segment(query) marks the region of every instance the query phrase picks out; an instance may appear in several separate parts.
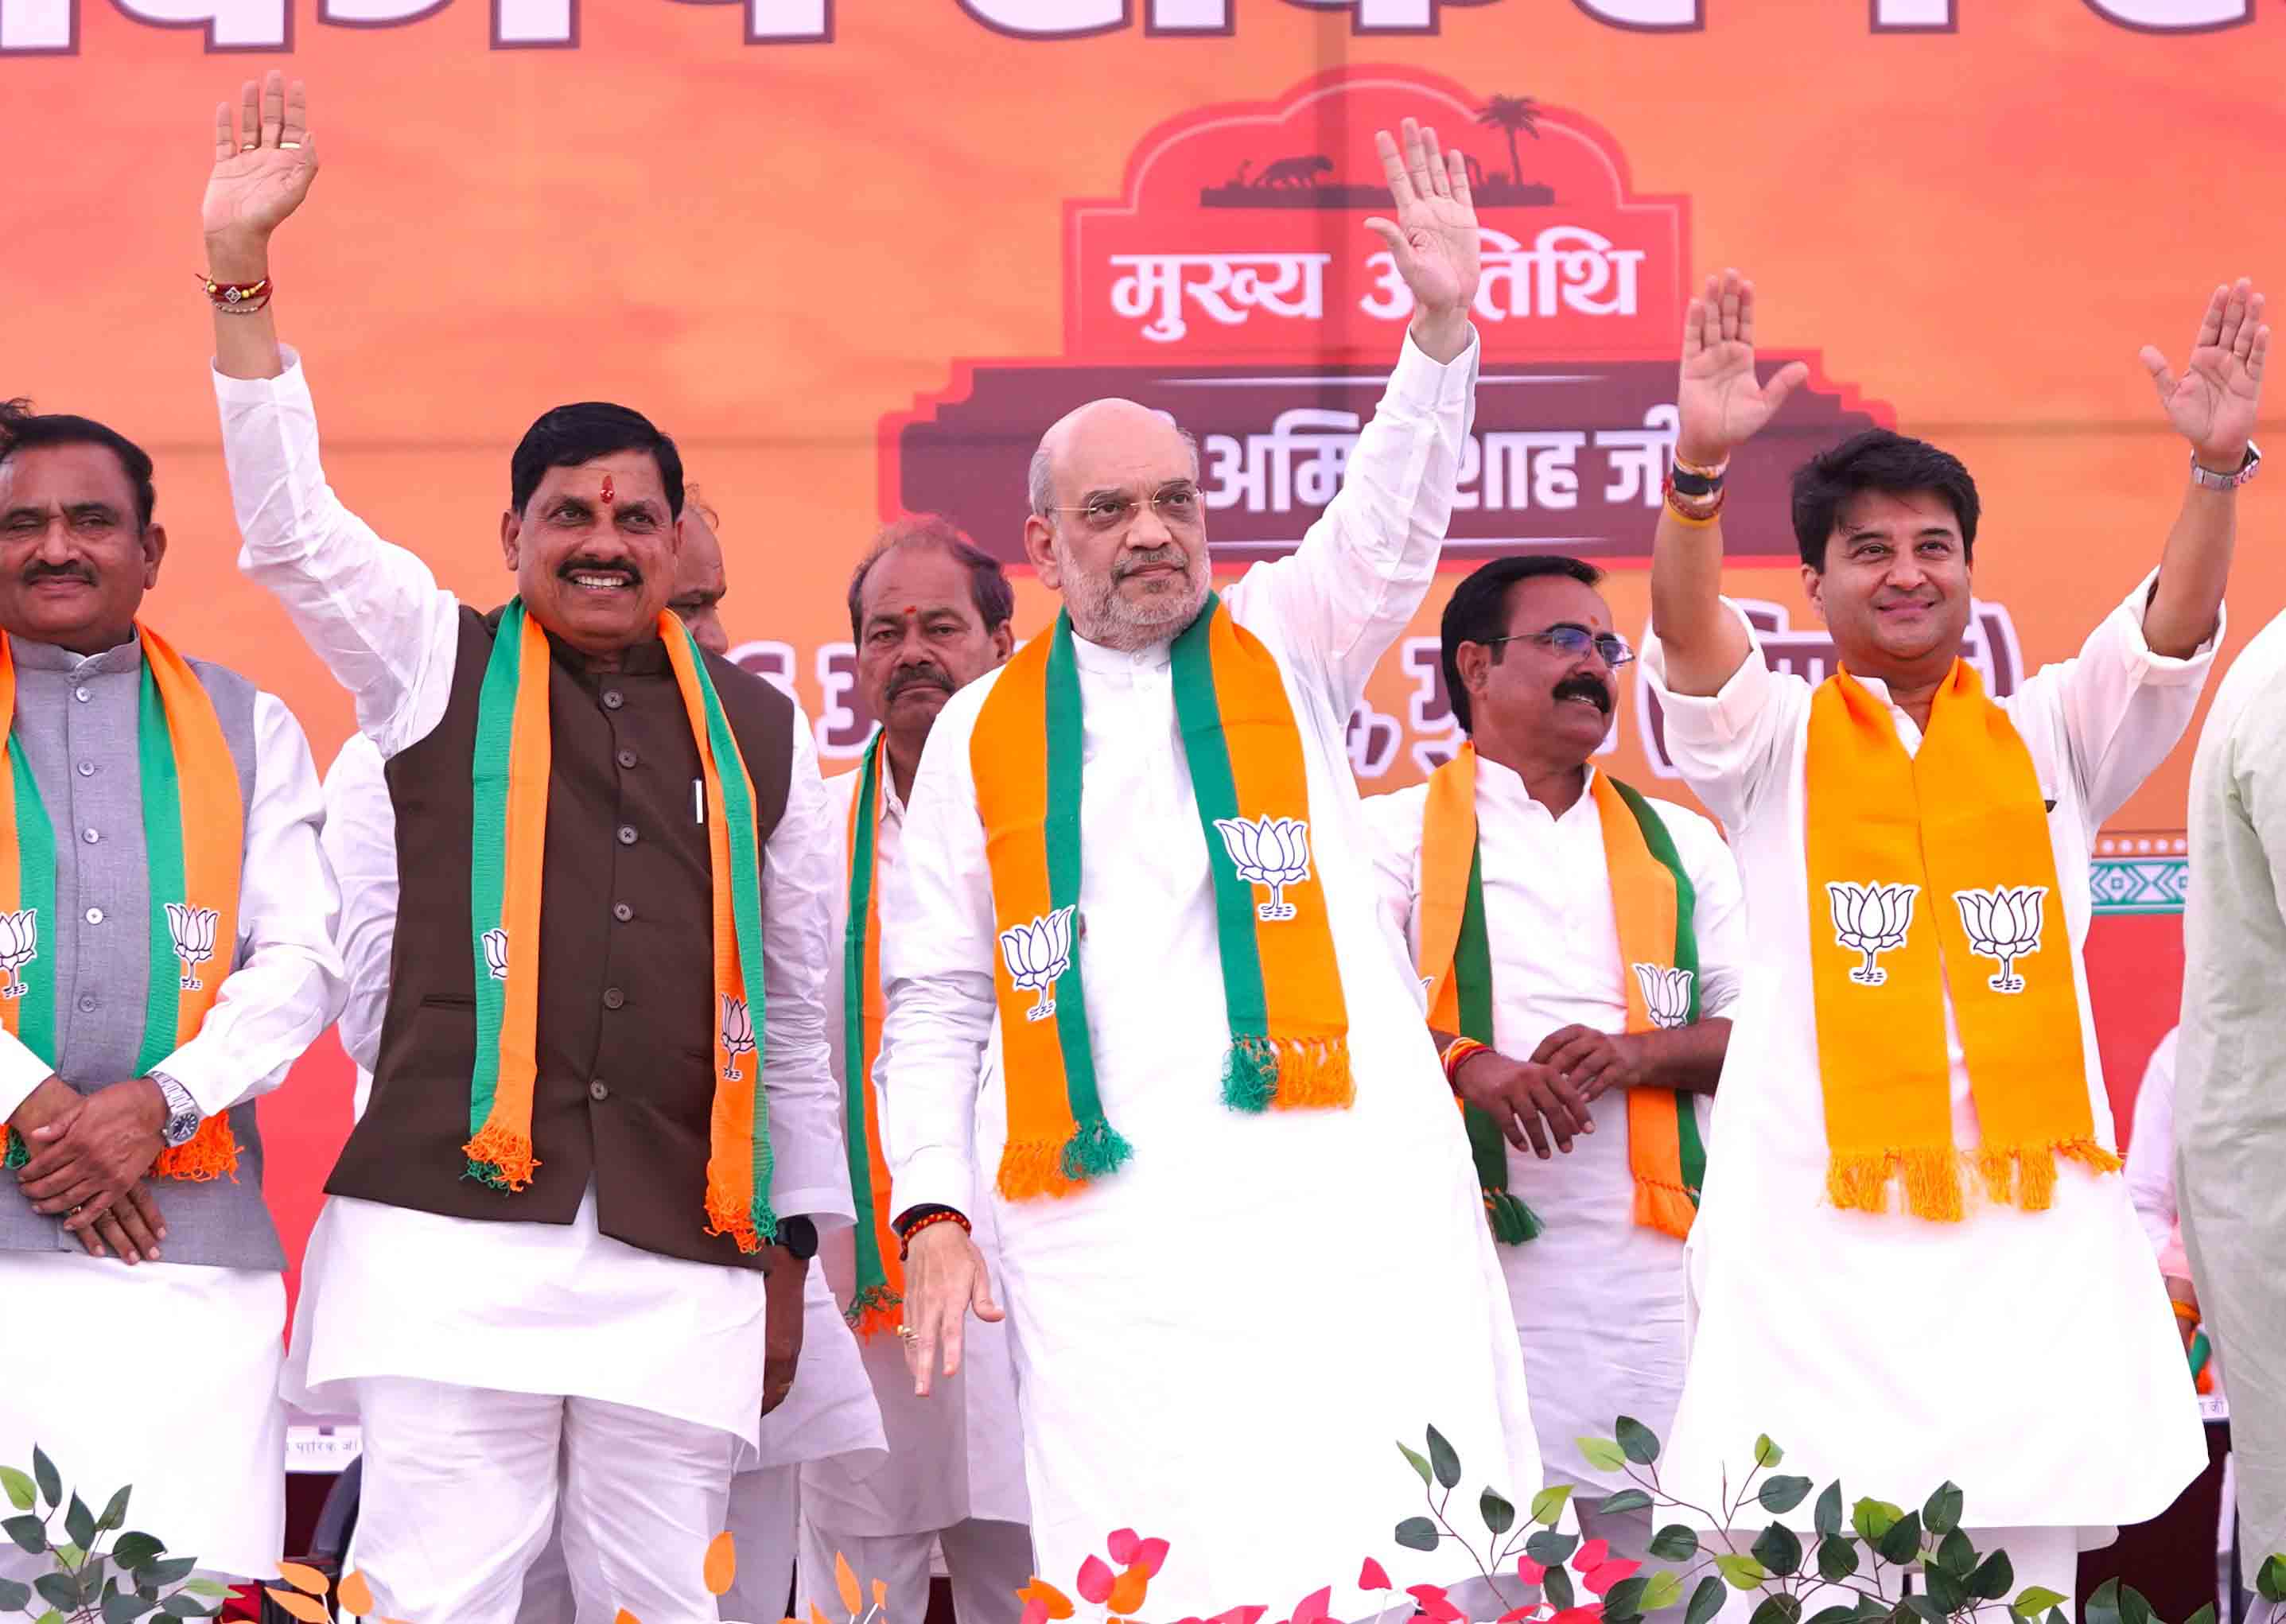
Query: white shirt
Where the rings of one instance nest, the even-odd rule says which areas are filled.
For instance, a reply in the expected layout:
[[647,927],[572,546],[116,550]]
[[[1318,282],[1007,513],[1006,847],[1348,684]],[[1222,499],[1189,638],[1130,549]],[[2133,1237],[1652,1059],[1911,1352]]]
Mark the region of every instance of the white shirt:
[[[1616,1416],[1634,1415],[1664,1437],[1681,1391],[1685,1351],[1683,1243],[1635,1222],[1626,1091],[1612,1089],[1589,1106],[1597,1128],[1549,1160],[1508,1147],[1509,1188],[1545,1222],[1542,1234],[1519,1246],[1497,1246],[1525,1364],[1536,1434],[1549,1444],[1551,1471],[1609,1493],[1628,1486],[1622,1473],[1596,1470],[1578,1455],[1574,1439],[1611,1436]],[[1494,994],[1494,1047],[1511,1059],[1528,1059],[1549,1034],[1575,1023],[1613,1034],[1626,1030],[1628,969],[1622,958],[1600,816],[1588,787],[1561,816],[1552,816],[1512,769],[1478,756],[1475,799]],[[1694,888],[1701,1018],[1724,1015],[1737,1000],[1746,959],[1745,906],[1736,866],[1715,825],[1697,813],[1663,800],[1655,806]],[[1379,860],[1383,903],[1416,956],[1424,784],[1366,800],[1366,814],[1384,843]],[[1705,1137],[1713,1100],[1702,1094],[1692,1100]]]
[[[814,1525],[837,1535],[889,1536],[933,1533],[973,1518],[1022,1524],[1029,1519],[1013,1358],[1006,1326],[970,1320],[965,1332],[962,1371],[929,1399],[917,1399],[900,1340],[884,1332],[858,1344],[888,1441],[888,1455],[870,1459],[819,1459],[802,1474],[803,1516]],[[884,762],[881,775],[882,807],[875,832],[876,884],[896,864],[906,809]],[[839,1231],[821,1242],[820,1261],[836,1297],[845,1303],[855,1294],[855,1231]],[[838,973],[829,976],[829,1030],[837,1073],[847,1076],[844,981]],[[827,782],[847,871],[847,817],[863,771],[850,771]],[[1005,1125],[989,1116],[1003,1096],[989,1081],[979,1095],[979,1143],[991,1145]],[[997,1278],[997,1242],[988,1205],[974,1215],[974,1238]],[[847,918],[847,886],[837,891],[831,937],[839,970]],[[885,940],[898,922],[884,911],[879,923]],[[877,1087],[871,1105],[878,1122],[884,1105]],[[997,1073],[998,1057],[996,1036],[990,1061]]]
[[[1224,602],[1277,658],[1306,765],[1312,855],[1342,974],[1357,1102],[1349,1109],[1236,1113],[1221,1104],[1220,1076],[1229,1043],[1207,850],[1177,729],[1167,644],[1130,653],[1075,640],[1084,721],[1080,953],[1100,1092],[1110,1123],[1134,1148],[1126,1167],[1060,1199],[999,1202],[975,1140],[978,1091],[993,1022],[997,934],[969,749],[978,712],[997,673],[954,694],[934,723],[907,808],[901,859],[885,884],[887,1018],[881,1063],[895,1206],[994,1203],[1016,1351],[1035,1547],[1043,1573],[1071,1573],[1112,1528],[1135,1526],[1171,1541],[1175,1555],[1152,1588],[1153,1607],[1171,1616],[1305,1594],[1332,1580],[1334,1616],[1358,1617],[1375,1605],[1345,1586],[1361,1549],[1381,1552],[1399,1583],[1456,1578],[1448,1560],[1389,1550],[1387,1502],[1353,1491],[1390,1471],[1390,1439],[1438,1424],[1467,1467],[1514,1496],[1540,1481],[1518,1356],[1460,1123],[1438,1066],[1405,948],[1379,911],[1366,830],[1344,744],[1346,721],[1373,665],[1415,614],[1435,571],[1472,404],[1476,350],[1440,366],[1408,343],[1351,457],[1343,490],[1293,556],[1251,569]],[[1277,1462],[1278,1493],[1235,1460]]]
[[[1789,1450],[1788,1469],[1900,1504],[1915,1504],[1947,1478],[1961,1486],[1978,1526],[2103,1526],[2156,1517],[2206,1464],[2204,1442],[2174,1320],[2122,1179],[2063,1162],[2049,1211],[1984,1205],[1975,1179],[1964,1179],[1968,1218],[1948,1225],[1910,1216],[1837,1210],[1825,1195],[1828,1155],[1809,957],[1806,760],[1812,686],[1770,669],[1758,645],[1714,698],[1675,694],[1664,682],[1664,651],[1654,638],[1642,664],[1666,711],[1667,743],[1688,783],[1727,825],[1746,889],[1756,975],[1735,1009],[1702,1206],[1688,1250],[1695,1328],[1689,1371],[1665,1464],[1671,1487],[1706,1505],[1725,1462],[1737,1473],[1757,1431]],[[1999,703],[2026,744],[2046,800],[2061,906],[2046,916],[2068,932],[2095,1137],[2116,1145],[2080,954],[2090,917],[2089,864],[2094,832],[2169,752],[2190,719],[2215,643],[2185,661],[2152,653],[2141,633],[2149,578],[2093,630],[2077,658],[2044,667]],[[1953,1144],[1965,1152],[1981,1143],[1974,1098],[1947,1001]],[[1919,749],[1919,729],[1894,704],[1890,716],[1907,751]],[[1858,679],[1884,701],[1882,682]]]
[[[622,1244],[595,1229],[592,1184],[571,1226],[467,1220],[371,1202],[329,1198],[316,1225],[287,1380],[288,1398],[314,1409],[343,1409],[350,1395],[319,1390],[363,1376],[388,1376],[606,1399],[719,1428],[756,1446],[764,1363],[764,1281],[761,1272],[670,1258]],[[243,540],[240,570],[277,594],[303,635],[355,698],[359,724],[384,760],[425,737],[444,717],[456,659],[459,604],[416,554],[385,542],[343,505],[322,475],[313,406],[299,361],[289,352],[282,376],[255,381],[214,374],[233,500]],[[776,1211],[812,1217],[823,1231],[852,1215],[824,1029],[823,983],[833,843],[809,729],[796,716],[786,808],[764,846],[765,1077],[769,1095]]]

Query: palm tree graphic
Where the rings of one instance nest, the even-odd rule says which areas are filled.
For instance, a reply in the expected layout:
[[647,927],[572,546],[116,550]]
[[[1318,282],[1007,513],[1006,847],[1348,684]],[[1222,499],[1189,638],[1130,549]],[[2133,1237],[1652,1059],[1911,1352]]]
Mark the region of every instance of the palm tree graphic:
[[1501,130],[1505,135],[1511,161],[1510,184],[1520,187],[1524,183],[1517,137],[1519,131],[1538,139],[1536,122],[1539,110],[1533,98],[1495,94],[1476,117],[1478,124]]

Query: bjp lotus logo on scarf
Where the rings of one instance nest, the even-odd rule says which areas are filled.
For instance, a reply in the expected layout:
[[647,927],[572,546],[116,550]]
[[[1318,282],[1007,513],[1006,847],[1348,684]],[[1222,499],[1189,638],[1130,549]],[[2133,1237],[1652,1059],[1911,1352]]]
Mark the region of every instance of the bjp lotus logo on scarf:
[[217,910],[169,902],[165,906],[174,951],[184,966],[178,986],[180,990],[200,990],[202,985],[197,975],[197,967],[213,958],[219,914]]
[[2042,932],[2046,886],[2027,886],[2016,887],[1999,887],[1988,891],[1965,889],[1953,894],[1973,953],[1996,960],[1999,971],[1986,982],[1990,989],[2006,995],[2023,991],[2027,982],[2013,970],[2017,958],[2038,951]]
[[1887,981],[1887,972],[1877,965],[1880,954],[1901,946],[1906,942],[1919,885],[1887,885],[1827,882],[1837,944],[1864,955],[1864,965],[1849,971],[1849,981],[1864,986],[1880,986]]
[[4,970],[9,979],[7,984],[0,989],[0,997],[15,998],[22,997],[27,989],[20,976],[23,967],[37,957],[38,933],[37,909],[28,909],[15,912],[0,913],[0,970]]
[[1035,990],[1040,995],[1034,1007],[1026,1012],[1026,1020],[1036,1022],[1055,1014],[1054,985],[1070,966],[1073,905],[1068,905],[1001,933],[1000,946],[1012,982],[1018,989]]
[[1240,879],[1269,889],[1269,900],[1257,906],[1257,918],[1265,922],[1283,921],[1296,917],[1297,908],[1282,900],[1284,887],[1307,880],[1310,871],[1309,827],[1305,820],[1263,816],[1251,824],[1242,819],[1215,819],[1215,824]]
[[508,936],[505,929],[497,927],[484,932],[480,939],[491,979],[504,981],[507,973],[508,958]]
[[724,1080],[735,1082],[742,1079],[737,1063],[739,1056],[754,1052],[756,1048],[748,1001],[723,996],[722,999],[721,1036],[729,1060],[723,1072]]
[[1649,1017],[1657,1029],[1676,1029],[1689,1023],[1694,972],[1691,970],[1638,962],[1631,966],[1644,1000]]

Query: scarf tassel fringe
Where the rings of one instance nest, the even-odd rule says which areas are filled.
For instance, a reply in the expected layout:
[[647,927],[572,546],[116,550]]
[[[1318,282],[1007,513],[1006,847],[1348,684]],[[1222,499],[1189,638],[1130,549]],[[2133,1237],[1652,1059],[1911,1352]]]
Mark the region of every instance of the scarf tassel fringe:
[[1249,1035],[1234,1040],[1226,1054],[1223,1076],[1223,1099],[1227,1108],[1251,1114],[1267,1109],[1346,1108],[1354,1102],[1354,1085],[1346,1039],[1278,1039]]
[[1131,1145],[1100,1118],[1076,1126],[1070,1137],[1061,1143],[1045,1140],[1011,1141],[1004,1149],[996,1184],[1000,1195],[1010,1202],[1067,1195],[1096,1179],[1115,1171],[1132,1157]]
[[845,1314],[845,1318],[860,1340],[870,1340],[882,1333],[893,1331],[901,1320],[902,1297],[885,1285],[867,1289],[856,1297]]
[[767,1198],[758,1194],[741,1205],[737,1197],[710,1186],[706,1197],[707,1221],[705,1232],[711,1236],[731,1236],[742,1255],[758,1251],[765,1242],[776,1239],[777,1221]]
[[1680,1240],[1687,1240],[1698,1210],[1697,1197],[1687,1186],[1640,1177],[1636,1179],[1634,1220],[1637,1226],[1654,1229]]
[[529,1186],[539,1164],[529,1135],[518,1135],[493,1123],[487,1123],[463,1148],[468,1159],[467,1175],[497,1190],[518,1194]]
[[[1828,1167],[1827,1194],[1837,1208],[1878,1213],[1888,1210],[1888,1186],[1893,1168],[1904,1172],[1908,1211],[1918,1217],[1938,1222],[1960,1222],[1965,1213],[1961,1176],[1962,1155],[1948,1147],[1834,1155]],[[2118,1156],[2090,1138],[2078,1138],[2043,1146],[1983,1149],[1975,1155],[1975,1168],[1988,1199],[1995,1205],[2014,1205],[2026,1211],[2044,1211],[2052,1207],[2059,1159],[2077,1162],[2096,1174],[2117,1172],[2124,1165]]]
[[184,1145],[164,1150],[154,1163],[154,1176],[187,1182],[206,1182],[226,1177],[235,1184],[240,1148],[225,1116],[207,1117],[193,1138]]
[[1530,1242],[1544,1232],[1544,1223],[1528,1205],[1506,1189],[1486,1188],[1481,1192],[1492,1234],[1497,1243],[1512,1246]]

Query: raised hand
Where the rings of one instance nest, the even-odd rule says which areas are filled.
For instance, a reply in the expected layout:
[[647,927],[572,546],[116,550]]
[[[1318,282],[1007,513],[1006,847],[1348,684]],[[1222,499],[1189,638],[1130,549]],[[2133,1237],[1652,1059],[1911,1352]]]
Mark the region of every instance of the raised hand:
[[2181,375],[2173,374],[2158,347],[2146,344],[2139,352],[2172,427],[2190,441],[2199,464],[2219,474],[2237,472],[2256,422],[2270,332],[2262,320],[2265,300],[2247,278],[2214,289]]
[[202,225],[209,244],[240,250],[263,248],[272,233],[302,204],[319,169],[319,157],[308,123],[304,84],[297,79],[288,87],[281,73],[273,69],[259,85],[249,79],[242,87],[235,123],[231,102],[217,104],[214,118],[214,163],[202,203]]
[[1402,146],[1385,130],[1377,132],[1376,141],[1398,218],[1368,217],[1364,224],[1384,242],[1415,304],[1415,341],[1437,359],[1449,360],[1467,346],[1466,312],[1476,294],[1481,272],[1478,225],[1462,154],[1441,152],[1435,131],[1407,117],[1401,124]]
[[1789,363],[1764,384],[1757,381],[1754,351],[1754,291],[1752,282],[1742,280],[1735,270],[1707,277],[1703,297],[1691,300],[1686,313],[1676,403],[1679,419],[1675,454],[1700,467],[1718,464],[1763,427],[1809,373],[1802,362]]

